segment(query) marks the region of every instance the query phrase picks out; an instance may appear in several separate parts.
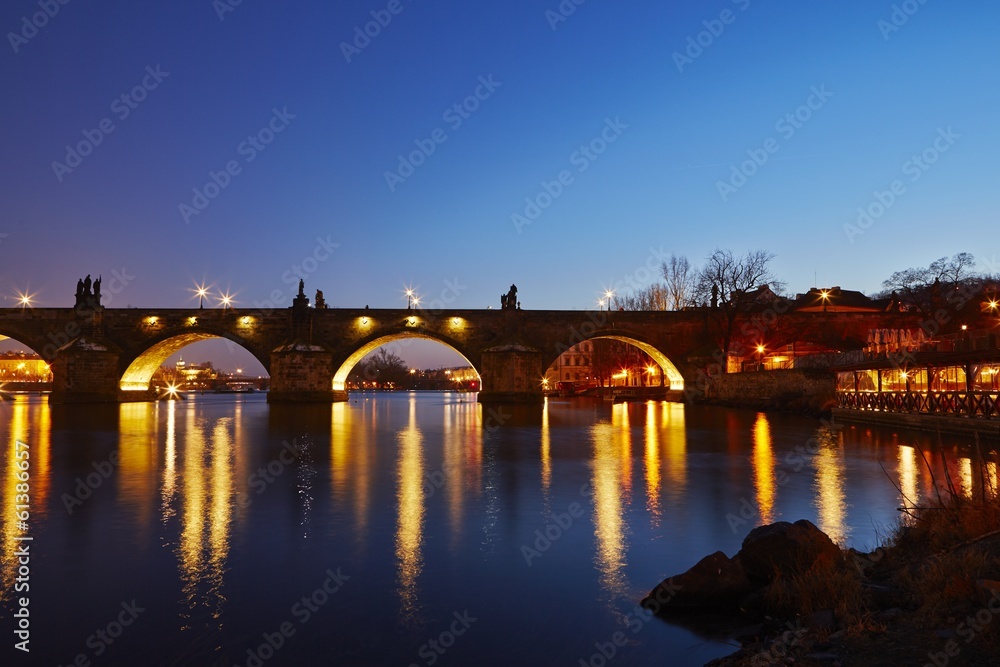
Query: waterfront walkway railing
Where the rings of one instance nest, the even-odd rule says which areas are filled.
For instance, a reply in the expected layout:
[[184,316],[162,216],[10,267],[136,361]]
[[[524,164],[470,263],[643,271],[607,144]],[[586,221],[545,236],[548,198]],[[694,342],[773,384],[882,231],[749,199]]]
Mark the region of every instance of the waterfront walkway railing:
[[907,391],[885,392],[846,392],[837,392],[837,405],[841,408],[868,411],[965,416],[980,418],[1000,418],[1000,391],[933,391],[925,392]]

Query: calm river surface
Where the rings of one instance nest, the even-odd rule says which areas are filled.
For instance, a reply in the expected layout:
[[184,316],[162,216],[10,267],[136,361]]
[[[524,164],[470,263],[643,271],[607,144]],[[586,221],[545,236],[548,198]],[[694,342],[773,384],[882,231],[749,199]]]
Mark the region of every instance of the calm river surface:
[[[602,665],[601,646],[616,650],[611,665],[699,665],[734,649],[635,612],[638,601],[653,585],[718,549],[732,555],[749,529],[763,522],[808,518],[843,544],[869,549],[896,520],[901,491],[917,502],[933,490],[917,445],[924,447],[933,466],[947,465],[956,485],[973,494],[983,482],[997,484],[995,458],[980,466],[970,440],[850,425],[831,431],[812,418],[656,402],[616,406],[582,399],[549,399],[544,408],[485,413],[473,394],[441,393],[352,394],[352,402],[321,407],[267,406],[264,396],[204,395],[184,401],[100,407],[49,406],[43,397],[22,397],[0,404],[2,567],[0,571],[0,665],[383,665]],[[29,451],[30,516],[27,529],[19,524],[16,455]],[[30,655],[14,649],[21,598],[28,597]],[[28,545],[29,574],[19,593],[19,550]]]

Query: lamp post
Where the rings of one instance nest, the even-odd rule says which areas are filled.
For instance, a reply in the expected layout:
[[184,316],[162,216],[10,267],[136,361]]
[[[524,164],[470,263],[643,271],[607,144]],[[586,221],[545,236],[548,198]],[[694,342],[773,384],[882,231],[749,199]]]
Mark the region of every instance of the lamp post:
[[612,306],[612,298],[614,295],[613,291],[607,290],[605,293],[605,297],[607,304],[609,312]]
[[407,299],[407,308],[409,311],[412,307],[412,301],[414,293],[412,289],[406,289],[405,292]]
[[196,282],[194,288],[190,290],[199,298],[199,309],[203,309],[204,305],[204,301],[205,297],[209,295],[208,292],[211,286],[207,286],[204,282],[200,283]]
[[17,301],[20,305],[23,311],[28,307],[32,306],[34,295],[26,292],[23,293],[15,290]]
[[759,343],[756,348],[758,353],[758,370],[763,370],[762,363],[762,357],[765,350],[765,346]]
[[822,290],[820,294],[821,299],[823,303],[823,312],[827,312],[827,305],[829,301],[830,296],[828,295],[830,294],[828,290]]

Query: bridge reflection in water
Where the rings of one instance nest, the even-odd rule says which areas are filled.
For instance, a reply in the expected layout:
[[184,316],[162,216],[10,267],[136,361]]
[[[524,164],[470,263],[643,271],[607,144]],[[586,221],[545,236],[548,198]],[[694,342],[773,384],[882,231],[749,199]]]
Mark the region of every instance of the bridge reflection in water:
[[[863,548],[873,546],[872,521],[884,532],[901,504],[919,504],[936,493],[921,450],[941,481],[946,470],[966,497],[997,488],[997,459],[982,459],[960,439],[939,449],[928,436],[900,436],[877,428],[825,429],[811,419],[656,402],[607,405],[579,400],[555,400],[508,415],[499,427],[465,394],[370,394],[328,407],[275,409],[260,398],[195,397],[187,401],[113,406],[115,414],[96,426],[83,412],[54,416],[46,402],[21,396],[0,408],[0,432],[6,455],[0,462],[1,583],[8,598],[16,575],[17,481],[13,464],[17,439],[31,443],[32,529],[69,533],[82,563],[109,561],[133,589],[176,612],[176,628],[159,631],[179,643],[189,631],[225,634],[271,606],[285,610],[300,592],[299,572],[338,567],[365,582],[351,604],[366,605],[358,614],[393,618],[401,632],[423,633],[432,619],[446,616],[469,598],[471,581],[485,588],[483,595],[536,596],[551,578],[573,578],[555,589],[593,589],[602,608],[621,608],[668,571],[679,571],[715,549],[733,553],[751,527],[770,521],[809,518],[835,539]],[[70,516],[62,497],[113,450],[117,463],[109,481]],[[583,509],[572,525],[528,568],[519,550],[575,502]],[[64,602],[77,603],[93,592],[71,580],[60,585]],[[726,517],[740,512],[743,497],[760,511],[734,531]],[[109,537],[108,526],[123,527],[127,539]],[[878,459],[902,489],[899,494],[885,478]],[[171,571],[158,569],[167,554]],[[113,441],[111,450],[94,445]]]

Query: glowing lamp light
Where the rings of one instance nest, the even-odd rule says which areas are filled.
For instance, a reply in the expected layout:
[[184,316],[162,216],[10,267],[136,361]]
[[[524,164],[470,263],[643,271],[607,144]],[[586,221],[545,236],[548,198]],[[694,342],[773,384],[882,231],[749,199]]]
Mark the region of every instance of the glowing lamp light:
[[158,319],[156,316],[148,316],[146,320],[147,324],[154,325],[157,323]]
[[197,324],[197,318],[193,316],[189,317],[187,321],[189,325],[193,325],[192,326]]
[[418,304],[419,304],[419,298],[412,287],[408,287],[403,291],[407,299],[407,309],[409,309]]
[[765,346],[760,344],[756,347],[758,353],[763,354],[765,350]]
[[16,292],[17,296],[17,300],[22,309],[33,306],[31,305],[35,295],[26,293]]
[[902,379],[904,380],[908,379],[909,375],[908,372],[904,371],[900,373],[901,380]]
[[207,286],[203,283],[195,283],[195,287],[191,291],[195,294],[193,295],[199,299],[199,307],[200,309],[204,307],[204,299],[208,294],[209,286]]

